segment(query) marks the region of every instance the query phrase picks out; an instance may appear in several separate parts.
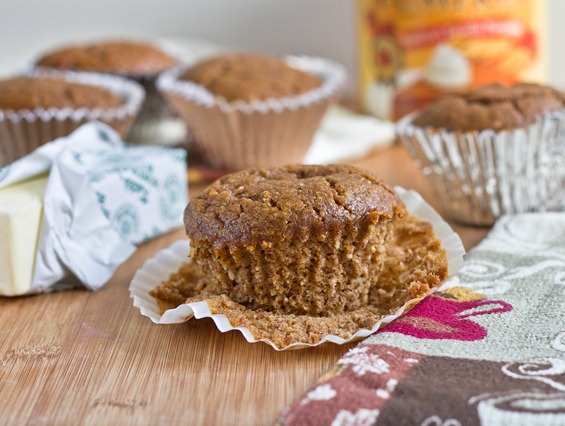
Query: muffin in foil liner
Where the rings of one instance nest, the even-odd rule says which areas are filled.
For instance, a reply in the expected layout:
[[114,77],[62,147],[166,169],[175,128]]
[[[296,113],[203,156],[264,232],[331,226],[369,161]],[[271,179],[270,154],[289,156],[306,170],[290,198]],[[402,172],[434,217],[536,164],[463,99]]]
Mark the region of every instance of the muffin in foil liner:
[[299,70],[316,75],[321,79],[321,85],[315,89],[296,96],[249,102],[238,101],[228,102],[222,97],[216,96],[203,87],[193,82],[180,80],[179,77],[186,71],[187,67],[180,67],[162,74],[157,81],[157,87],[187,124],[197,147],[211,165],[225,168],[229,170],[238,170],[253,166],[273,166],[302,162],[328,106],[335,101],[345,81],[345,70],[340,64],[321,58],[302,56],[290,56],[285,58],[288,65]]
[[529,127],[500,131],[487,130],[467,132],[448,131],[429,127],[419,127],[412,124],[418,113],[410,114],[399,121],[396,126],[397,134],[416,164],[427,178],[433,191],[441,203],[446,214],[454,221],[470,225],[483,226],[492,225],[500,215],[528,212],[564,210],[565,206],[565,111],[560,110],[545,115]]
[[43,70],[25,74],[31,77],[62,79],[69,82],[89,85],[105,89],[121,98],[124,102],[119,107],[105,110],[98,108],[91,109],[82,107],[78,108],[38,108],[31,110],[27,109],[15,111],[11,110],[0,110],[0,168],[28,154],[40,146],[55,139],[69,134],[84,123],[97,120],[105,123],[114,128],[124,138],[135,120],[144,98],[143,88],[135,82],[120,77],[91,73],[81,73],[69,71],[49,71]]

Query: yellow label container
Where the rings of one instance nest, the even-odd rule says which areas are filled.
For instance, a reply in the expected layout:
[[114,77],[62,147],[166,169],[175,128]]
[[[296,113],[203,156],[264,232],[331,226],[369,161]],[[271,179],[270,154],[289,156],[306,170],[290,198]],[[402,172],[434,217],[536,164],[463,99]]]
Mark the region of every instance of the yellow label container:
[[545,16],[546,5],[544,0],[358,0],[359,78],[359,102],[366,111],[381,118],[396,119],[423,106],[436,96],[449,91],[466,89],[493,82],[509,84],[522,80],[544,82],[546,78],[546,25]]

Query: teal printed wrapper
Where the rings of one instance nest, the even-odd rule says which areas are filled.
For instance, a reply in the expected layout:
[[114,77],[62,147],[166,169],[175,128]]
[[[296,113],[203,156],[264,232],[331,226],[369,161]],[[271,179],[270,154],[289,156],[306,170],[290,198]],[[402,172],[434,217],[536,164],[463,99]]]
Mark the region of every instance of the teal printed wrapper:
[[182,215],[187,202],[186,153],[181,149],[170,149],[148,146],[123,145],[116,150],[89,151],[83,154],[77,153],[71,158],[77,165],[85,168],[104,215],[124,240],[136,245],[182,225]]

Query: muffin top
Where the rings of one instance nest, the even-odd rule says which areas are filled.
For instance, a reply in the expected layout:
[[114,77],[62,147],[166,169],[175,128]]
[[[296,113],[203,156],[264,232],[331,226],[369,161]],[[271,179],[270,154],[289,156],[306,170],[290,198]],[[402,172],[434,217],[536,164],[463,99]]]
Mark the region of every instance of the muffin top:
[[0,109],[16,111],[26,109],[32,110],[36,108],[84,108],[93,109],[98,108],[106,110],[120,107],[123,103],[122,99],[117,95],[105,89],[99,87],[71,82],[63,79],[40,77],[15,77],[0,81]]
[[560,109],[564,107],[565,95],[550,87],[529,83],[521,83],[511,86],[503,86],[499,84],[493,84],[480,87],[467,92],[448,94],[437,99],[424,109],[412,123],[417,126],[426,127],[442,128],[450,131],[478,131],[488,129],[492,129],[496,131],[517,129],[533,123],[544,114]]
[[249,54],[230,54],[213,58],[202,62],[187,70],[179,79],[194,82],[202,86],[215,95],[223,97],[229,102],[238,100],[246,102],[257,101],[262,101],[272,98],[278,98],[298,95],[314,89],[321,85],[320,79],[314,75],[291,67],[283,59]]
[[184,220],[188,237],[193,241],[219,247],[238,247],[242,246],[267,248],[285,239],[297,238],[303,241],[313,238],[323,241],[329,233],[344,232],[353,229],[361,229],[370,223],[390,221],[405,214],[405,208],[394,192],[379,179],[366,172],[351,166],[341,165],[315,166],[291,165],[277,168],[253,168],[227,175],[213,183],[202,193],[191,200],[185,211]]
[[84,45],[67,47],[45,55],[38,60],[36,65],[46,67],[69,70],[97,72],[121,75],[125,76],[156,75],[176,65],[176,60],[153,45],[148,43],[118,40],[113,41],[106,41]]

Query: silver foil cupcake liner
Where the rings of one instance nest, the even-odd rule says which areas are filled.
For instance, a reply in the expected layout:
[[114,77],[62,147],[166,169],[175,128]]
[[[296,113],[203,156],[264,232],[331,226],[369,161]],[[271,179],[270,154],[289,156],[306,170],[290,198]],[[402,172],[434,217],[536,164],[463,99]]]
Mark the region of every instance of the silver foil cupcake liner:
[[187,67],[180,67],[162,74],[156,85],[187,124],[197,146],[210,164],[232,170],[236,170],[253,166],[272,166],[301,162],[311,144],[314,135],[328,106],[335,100],[345,80],[345,71],[341,65],[321,58],[289,56],[285,59],[290,66],[318,76],[322,82],[318,88],[296,96],[247,103],[242,101],[228,102],[223,98],[214,95],[203,87],[192,82],[178,80]]
[[69,134],[84,123],[96,120],[103,122],[116,129],[122,138],[127,134],[135,119],[144,98],[144,92],[141,86],[134,82],[124,78],[92,73],[85,73],[40,70],[28,73],[25,75],[57,79],[103,88],[123,98],[123,103],[120,107],[106,110],[95,108],[39,108],[31,110],[0,110],[0,168],[26,155],[45,143]]
[[453,221],[480,226],[491,226],[501,215],[528,212],[565,210],[565,111],[557,111],[546,115],[529,127],[508,131],[487,130],[471,132],[451,132],[441,129],[416,127],[412,123],[418,113],[410,114],[397,123],[397,133],[416,164],[427,178],[433,191],[442,204],[445,212]]

